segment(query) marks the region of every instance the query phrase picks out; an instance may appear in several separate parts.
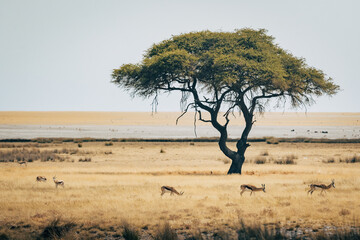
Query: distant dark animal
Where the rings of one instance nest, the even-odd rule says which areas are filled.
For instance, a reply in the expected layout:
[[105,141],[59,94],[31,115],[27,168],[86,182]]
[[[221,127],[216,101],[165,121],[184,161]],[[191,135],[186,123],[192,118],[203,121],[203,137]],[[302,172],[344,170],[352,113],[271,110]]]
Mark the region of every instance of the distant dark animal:
[[173,195],[174,193],[178,195],[183,195],[184,192],[180,192],[179,194],[179,192],[175,190],[175,188],[168,186],[162,186],[161,189],[161,196],[167,192],[170,192],[170,195]]
[[43,176],[37,176],[36,179],[37,182],[46,182],[47,180],[47,178]]

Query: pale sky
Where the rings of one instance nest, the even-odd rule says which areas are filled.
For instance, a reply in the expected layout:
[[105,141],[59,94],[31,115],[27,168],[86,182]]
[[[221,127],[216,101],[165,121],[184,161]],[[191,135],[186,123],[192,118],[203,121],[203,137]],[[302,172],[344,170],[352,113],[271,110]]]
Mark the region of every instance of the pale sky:
[[[358,94],[360,89],[360,0],[300,0],[253,0],[166,0],[127,0],[0,0],[0,111],[151,111],[151,100],[133,99],[125,92],[110,83],[112,70],[125,63],[136,63],[140,61],[144,52],[153,44],[182,33],[205,30],[218,31],[230,31],[246,27],[267,29],[269,34],[275,37],[275,42],[298,57],[304,57],[309,65],[321,69],[341,87],[342,91],[332,98],[326,96],[316,99],[317,103],[306,110],[310,112],[360,112],[360,103]],[[158,111],[180,111],[178,94],[163,95],[159,102]],[[271,109],[269,111],[284,111],[284,109]],[[300,108],[299,112],[306,111]]]

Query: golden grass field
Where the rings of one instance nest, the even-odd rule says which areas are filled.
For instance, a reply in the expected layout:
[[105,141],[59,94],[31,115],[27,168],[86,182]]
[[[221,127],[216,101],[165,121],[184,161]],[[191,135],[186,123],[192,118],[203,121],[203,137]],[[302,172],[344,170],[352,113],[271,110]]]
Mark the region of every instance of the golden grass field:
[[[214,239],[215,233],[224,232],[228,235],[216,239],[234,239],[241,220],[247,225],[259,225],[276,226],[287,231],[298,230],[314,232],[337,227],[359,229],[360,197],[360,163],[340,162],[352,156],[359,156],[360,143],[291,143],[267,144],[263,142],[252,143],[248,149],[242,175],[225,175],[231,164],[220,151],[216,142],[203,142],[114,142],[107,147],[104,142],[83,142],[81,146],[73,142],[54,141],[53,143],[0,143],[0,155],[18,149],[22,152],[29,150],[52,151],[66,149],[59,155],[67,160],[60,162],[30,162],[25,166],[10,162],[0,162],[0,239],[35,239],[52,221],[60,219],[60,223],[73,223],[77,226],[64,239],[121,239],[125,221],[139,231],[142,238],[151,239],[159,228],[168,222],[181,239],[203,232],[201,239]],[[175,125],[175,120],[179,113],[122,113],[100,112],[0,112],[0,125],[10,124],[65,125]],[[256,125],[273,126],[360,126],[360,113],[267,113],[263,116],[258,115]],[[329,183],[335,178],[335,186],[322,195],[317,191],[308,196],[309,183]],[[257,192],[252,196],[247,192],[240,196],[240,184],[266,185],[266,192]],[[164,184],[185,192],[182,196],[160,195],[160,188]],[[297,162],[293,165],[274,164],[277,160],[285,159],[288,155]],[[193,125],[193,115],[189,114],[180,120],[179,125]],[[51,178],[55,176],[65,182],[65,187],[56,188]],[[40,175],[47,177],[47,182],[36,182],[35,178]],[[91,158],[91,162],[78,162],[85,158]],[[265,164],[256,164],[265,160]],[[242,121],[235,121],[238,126]],[[73,149],[76,154],[69,154]]]
[[[167,222],[182,236],[200,231],[214,232],[219,231],[234,232],[241,218],[246,224],[276,224],[288,229],[298,228],[315,230],[330,226],[359,226],[357,221],[360,211],[360,163],[340,163],[339,160],[359,153],[360,144],[281,143],[276,145],[263,143],[252,143],[246,154],[247,160],[243,168],[243,175],[226,175],[229,163],[220,151],[216,143],[199,143],[115,142],[110,146],[105,146],[104,142],[83,142],[80,149],[77,142],[64,143],[38,144],[11,143],[12,148],[7,148],[4,142],[0,151],[10,151],[16,147],[38,148],[42,151],[58,149],[79,149],[78,154],[68,155],[68,160],[63,162],[31,162],[22,167],[17,163],[0,163],[0,232],[21,239],[28,239],[36,234],[53,220],[60,217],[64,222],[70,221],[77,224],[79,238],[88,239],[105,238],[110,231],[111,236],[121,236],[122,222],[126,221],[137,229],[150,234]],[[312,183],[330,183],[334,178],[336,189],[332,188],[321,196],[317,190],[311,195],[307,195],[308,185]],[[252,196],[247,192],[240,197],[240,184],[266,185],[266,192],[257,192]],[[160,196],[161,185],[169,185],[185,193],[181,196],[167,194]],[[295,156],[296,165],[279,165],[272,162],[290,155]],[[54,175],[65,182],[65,188],[56,188],[52,179]],[[34,181],[37,175],[47,176],[48,181],[44,183]],[[266,158],[266,164],[254,164],[258,157]],[[78,162],[79,158],[91,158],[91,162]],[[334,157],[335,163],[323,163]]]

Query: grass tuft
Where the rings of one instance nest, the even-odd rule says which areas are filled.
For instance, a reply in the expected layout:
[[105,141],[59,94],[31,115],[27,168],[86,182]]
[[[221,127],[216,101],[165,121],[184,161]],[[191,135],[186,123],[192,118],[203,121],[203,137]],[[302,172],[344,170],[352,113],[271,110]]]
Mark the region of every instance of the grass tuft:
[[46,226],[40,236],[40,238],[45,239],[57,239],[64,238],[70,231],[72,229],[76,226],[76,224],[72,222],[68,222],[63,224],[60,224],[60,218],[56,218],[50,222],[48,226]]
[[281,164],[290,165],[294,165],[298,163],[295,161],[298,157],[296,155],[292,154],[293,155],[287,155],[285,158],[277,160],[274,161],[275,164]]
[[125,221],[124,221],[122,225],[123,228],[122,235],[123,236],[125,240],[136,240],[140,239],[140,236],[137,230],[130,226],[130,224]]
[[265,226],[262,227],[261,225],[246,226],[243,221],[244,220],[240,220],[240,225],[237,231],[239,240],[262,239],[271,240],[286,239],[286,237],[281,234],[280,229],[281,228],[269,228]]
[[266,159],[267,158],[261,156],[257,157],[254,161],[255,164],[265,164],[266,163]]
[[154,238],[156,240],[177,240],[178,238],[177,234],[175,230],[171,228],[170,224],[167,221],[161,228],[156,231]]

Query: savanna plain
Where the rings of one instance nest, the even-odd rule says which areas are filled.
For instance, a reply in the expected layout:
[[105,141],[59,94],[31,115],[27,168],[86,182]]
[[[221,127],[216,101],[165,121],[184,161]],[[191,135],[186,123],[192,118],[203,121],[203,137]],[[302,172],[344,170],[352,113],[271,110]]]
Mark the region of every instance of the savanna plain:
[[[352,163],[351,159],[357,154],[360,144],[291,143],[268,144],[264,142],[253,143],[248,152],[242,175],[225,175],[230,163],[219,151],[216,143],[197,143],[121,142],[85,142],[81,143],[67,142],[53,143],[5,143],[1,144],[1,152],[10,152],[19,149],[31,151],[41,151],[56,152],[62,159],[55,161],[35,161],[22,164],[15,162],[1,163],[0,174],[0,219],[1,227],[0,232],[14,238],[34,239],[47,225],[70,223],[74,224],[70,237],[89,238],[121,237],[125,222],[144,236],[155,236],[157,230],[165,225],[171,226],[181,236],[222,232],[232,236],[242,222],[248,225],[257,224],[280,227],[288,232],[301,229],[304,233],[321,231],[325,228],[358,227],[357,217],[360,210],[360,196],[359,163]],[[316,183],[330,184],[335,178],[335,188],[331,188],[321,195],[319,190],[308,196],[309,184]],[[251,197],[248,191],[240,196],[240,184],[266,185],[266,192],[255,192]],[[166,184],[184,192],[182,196],[168,194],[160,195],[160,187]],[[55,187],[52,176],[64,181],[64,186]],[[36,182],[36,176],[46,176],[47,182]]]
[[[0,239],[138,239],[215,239],[246,239],[246,236],[265,239],[270,235],[291,238],[316,238],[323,239],[327,236],[339,236],[339,232],[357,232],[348,236],[359,237],[360,187],[360,143],[262,142],[252,142],[247,151],[242,175],[225,175],[231,163],[220,151],[216,142],[192,142],[94,141],[50,139],[46,141],[18,142],[0,142]],[[308,195],[309,184],[329,184],[335,179],[335,188],[331,187],[323,193],[318,190]],[[249,192],[240,195],[241,184],[251,184],[259,187],[265,183],[265,191]],[[161,194],[160,188],[165,185],[171,186],[184,195]],[[54,185],[53,176],[64,181],[64,187]],[[47,177],[46,182],[36,182],[37,175]],[[230,147],[235,148],[235,143],[229,143]],[[276,232],[271,235],[267,230]],[[26,159],[26,163],[18,164]]]

